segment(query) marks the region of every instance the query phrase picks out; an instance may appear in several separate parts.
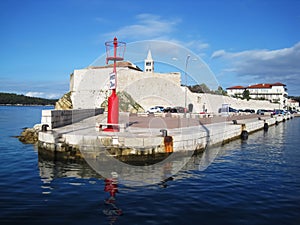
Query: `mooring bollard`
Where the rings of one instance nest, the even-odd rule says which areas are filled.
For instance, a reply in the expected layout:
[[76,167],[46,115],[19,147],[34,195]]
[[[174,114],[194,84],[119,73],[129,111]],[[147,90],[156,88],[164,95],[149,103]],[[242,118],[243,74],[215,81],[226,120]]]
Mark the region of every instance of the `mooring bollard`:
[[264,123],[264,129],[263,127],[264,131],[268,131],[269,126],[268,123]]
[[165,129],[161,129],[160,132],[162,133],[162,137],[164,137],[164,142],[165,152],[168,153],[172,153],[173,151],[173,138],[172,136],[168,136],[167,134],[167,130]]
[[166,137],[167,135],[167,130],[165,129],[161,129],[160,132],[161,132],[163,137]]
[[42,127],[42,132],[46,132],[48,127],[50,126],[47,124],[43,124]]
[[245,130],[243,130],[241,134],[241,139],[243,140],[247,140],[248,138],[248,132]]
[[247,140],[248,138],[248,131],[246,129],[246,124],[242,124],[241,129],[242,129],[241,136],[242,141],[243,140]]
[[164,139],[165,152],[168,153],[172,153],[173,151],[173,137],[171,136],[165,136]]

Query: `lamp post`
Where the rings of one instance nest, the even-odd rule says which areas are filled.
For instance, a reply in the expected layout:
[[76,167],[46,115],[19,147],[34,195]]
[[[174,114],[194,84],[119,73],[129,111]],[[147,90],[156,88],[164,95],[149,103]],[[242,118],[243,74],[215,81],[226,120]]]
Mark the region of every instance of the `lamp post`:
[[184,112],[184,118],[186,118],[187,106],[187,72],[186,74],[188,62],[190,58],[190,55],[187,55],[186,59],[185,68],[184,75],[185,73],[185,100],[184,105],[185,103]]

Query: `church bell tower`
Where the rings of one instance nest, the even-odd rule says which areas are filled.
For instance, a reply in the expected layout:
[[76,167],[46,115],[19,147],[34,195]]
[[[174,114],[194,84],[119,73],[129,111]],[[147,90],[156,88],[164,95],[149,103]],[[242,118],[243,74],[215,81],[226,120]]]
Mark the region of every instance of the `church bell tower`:
[[149,49],[147,57],[144,62],[144,72],[154,72],[154,62],[152,58],[151,52]]

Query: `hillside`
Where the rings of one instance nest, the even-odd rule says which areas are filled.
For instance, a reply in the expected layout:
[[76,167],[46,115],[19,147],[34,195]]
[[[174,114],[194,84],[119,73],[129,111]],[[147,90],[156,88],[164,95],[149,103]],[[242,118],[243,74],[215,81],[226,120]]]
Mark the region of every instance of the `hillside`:
[[47,99],[34,97],[30,97],[22,95],[18,95],[13,93],[1,93],[0,91],[0,105],[55,105],[56,99]]

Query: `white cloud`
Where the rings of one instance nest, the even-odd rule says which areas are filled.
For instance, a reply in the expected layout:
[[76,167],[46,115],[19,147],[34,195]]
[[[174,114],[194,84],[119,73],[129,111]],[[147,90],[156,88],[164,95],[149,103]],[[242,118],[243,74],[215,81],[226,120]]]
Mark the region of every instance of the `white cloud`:
[[[207,43],[197,39],[188,41],[183,41],[173,38],[176,36],[175,32],[177,31],[178,27],[181,22],[181,18],[166,18],[158,15],[152,14],[140,14],[135,17],[137,21],[133,24],[122,27],[115,31],[108,33],[104,34],[105,38],[109,39],[113,36],[118,36],[122,40],[132,41],[151,40],[162,40],[174,43],[185,47],[190,49],[198,55],[205,56],[204,50],[208,49],[211,46]],[[163,51],[167,49],[163,48],[160,50]]]
[[226,55],[226,54],[225,50],[220,50],[213,52],[213,53],[211,57],[213,59],[221,57],[225,55]]
[[136,16],[136,23],[131,25],[125,26],[117,30],[105,35],[109,37],[114,36],[118,36],[125,39],[138,40],[154,38],[159,38],[163,37],[168,36],[175,30],[175,26],[180,22],[180,19],[174,19],[166,20],[157,15],[151,14],[140,14]]
[[24,95],[26,96],[31,97],[43,97],[45,93],[41,92],[28,92]]
[[45,93],[45,98],[50,99],[58,99],[62,97],[62,94],[56,93]]
[[200,40],[193,40],[186,43],[184,42],[181,42],[181,44],[190,49],[194,52],[201,57],[205,57],[205,55],[204,51],[210,47],[210,45],[209,44],[204,42]]
[[36,97],[50,99],[57,99],[61,97],[61,94],[53,93],[38,92],[34,92],[30,91],[31,92],[27,92],[25,95],[25,96],[32,97]]
[[276,50],[265,50],[267,49],[259,50],[251,50],[234,53],[228,52],[221,50],[217,51],[212,54],[212,58],[223,58],[229,61],[231,66],[231,70],[241,75],[263,75],[282,76],[294,74],[300,74],[300,62],[299,64],[300,56],[300,42],[289,48],[285,48]]
[[211,57],[212,59],[221,60],[223,59],[226,65],[222,72],[235,73],[239,78],[242,84],[243,79],[250,80],[252,76],[253,82],[282,82],[286,84],[291,86],[293,90],[295,89],[294,85],[300,85],[300,41],[291,47],[281,49],[273,50],[264,49],[254,50],[250,50],[239,52],[227,52],[224,50],[219,50],[214,52]]

